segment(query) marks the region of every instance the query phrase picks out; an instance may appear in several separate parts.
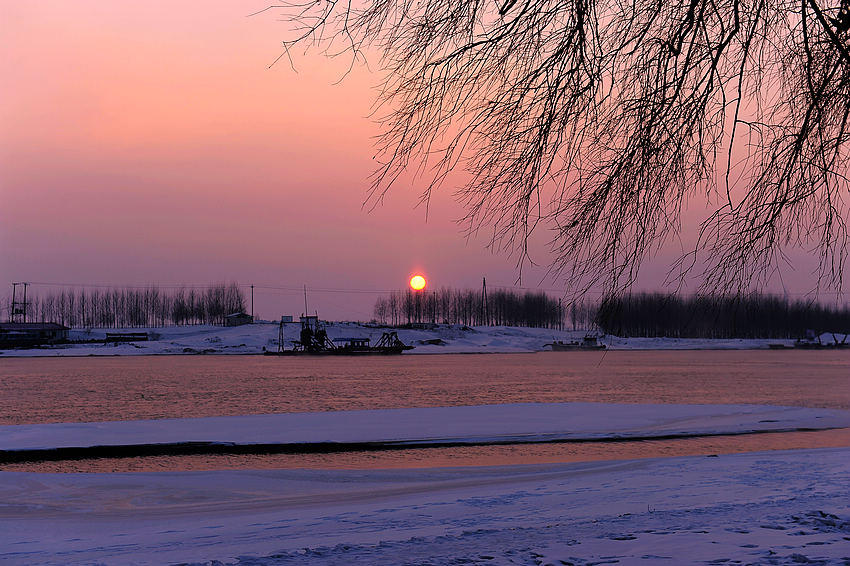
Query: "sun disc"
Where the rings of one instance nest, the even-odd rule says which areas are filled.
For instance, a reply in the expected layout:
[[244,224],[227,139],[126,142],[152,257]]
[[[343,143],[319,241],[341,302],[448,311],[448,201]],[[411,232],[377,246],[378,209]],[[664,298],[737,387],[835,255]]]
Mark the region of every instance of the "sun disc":
[[424,289],[426,285],[426,281],[424,277],[420,275],[414,275],[410,280],[410,287],[414,290],[418,291]]

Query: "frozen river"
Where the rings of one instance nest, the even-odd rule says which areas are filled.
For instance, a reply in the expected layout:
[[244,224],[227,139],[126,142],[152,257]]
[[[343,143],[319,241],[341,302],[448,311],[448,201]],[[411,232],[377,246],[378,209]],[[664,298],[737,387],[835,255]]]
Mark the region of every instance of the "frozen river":
[[[847,564],[850,535],[850,429],[622,441],[463,446],[316,454],[213,454],[36,462],[0,465],[0,562],[14,564],[142,564],[222,562],[244,564],[495,564],[682,563]],[[666,414],[678,411],[674,426],[685,431],[705,430],[705,416],[715,412],[727,430],[752,431],[748,422],[784,430],[782,412],[799,413],[795,428],[809,428],[832,409],[850,409],[850,352],[750,351],[628,351],[487,355],[432,355],[389,358],[270,359],[257,356],[164,356],[0,359],[0,422],[73,432],[91,428],[118,431],[142,424],[70,425],[36,424],[230,415],[208,431],[211,439],[230,437],[239,415],[317,411],[321,413],[264,417],[282,423],[305,418],[336,421],[339,433],[358,433],[357,419],[335,411],[507,403],[574,403],[586,413],[567,429],[614,430],[633,412],[641,423],[626,426],[647,435]],[[514,422],[508,418],[517,405],[484,408],[488,418],[469,421],[457,434],[476,436],[482,428],[547,433],[550,425],[535,418],[558,407],[532,404],[519,407],[529,415]],[[430,423],[452,425],[437,416],[418,421],[407,414],[437,414],[432,410],[379,411],[397,416],[369,434],[405,434],[406,427],[427,432]],[[812,409],[768,408],[726,414],[725,403],[804,406]],[[169,434],[188,421],[151,421]],[[277,426],[271,432],[315,433],[310,427]],[[25,472],[134,472],[138,473],[55,474]],[[10,425],[5,432],[10,446],[17,434]],[[460,407],[455,425],[472,410]]]
[[[0,424],[22,424],[197,417],[275,413],[538,402],[671,403],[745,403],[850,409],[850,351],[746,351],[628,351],[471,355],[438,355],[358,358],[270,358],[259,356],[156,356],[93,358],[22,358],[1,360],[0,374]],[[375,468],[563,462],[737,452],[770,449],[850,446],[850,430],[837,430],[615,443],[580,443],[461,447],[336,454],[204,455],[7,465],[2,469],[53,471],[105,471],[307,467],[330,468]]]

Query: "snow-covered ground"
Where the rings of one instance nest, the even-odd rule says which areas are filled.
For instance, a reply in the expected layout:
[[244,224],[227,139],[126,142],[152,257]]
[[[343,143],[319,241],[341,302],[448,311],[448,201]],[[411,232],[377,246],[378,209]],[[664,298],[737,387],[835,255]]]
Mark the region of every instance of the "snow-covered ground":
[[[286,470],[103,474],[46,474],[0,471],[0,564],[143,564],[224,562],[264,566],[276,564],[682,564],[705,563],[790,564],[850,564],[850,449],[846,448],[548,465],[387,470]],[[97,423],[0,426],[0,450],[188,442],[251,443],[369,442],[374,443],[487,442],[720,434],[850,426],[847,411],[747,405],[617,405],[572,403],[410,409]],[[2,357],[222,353],[250,354],[277,348],[277,324],[259,324],[233,328],[205,326],[152,329],[156,340],[113,346],[97,344],[2,352]],[[517,352],[541,350],[547,341],[580,339],[584,333],[518,328],[442,327],[431,330],[400,330],[400,339],[417,347],[411,353]],[[712,341],[605,337],[603,342],[615,349],[762,348],[776,340]],[[330,337],[379,337],[384,329],[339,322],[329,326]],[[74,339],[102,339],[107,330],[73,331]],[[297,337],[297,323],[287,329],[287,340]]]
[[850,411],[761,405],[713,405],[566,403],[524,403],[518,404],[367,410],[82,423],[62,423],[0,426],[0,451],[47,450],[60,448],[207,443],[236,445],[267,444],[302,446],[319,443],[385,445],[485,444],[574,440],[642,439],[826,429],[850,427]]
[[[135,332],[148,332],[153,339],[127,344],[74,344],[41,348],[6,350],[0,351],[1,356],[87,356],[173,354],[253,354],[278,348],[278,325],[274,323],[259,323],[235,327],[205,326],[189,326],[142,329],[130,329]],[[404,354],[533,352],[548,349],[543,346],[555,340],[569,341],[581,339],[587,332],[515,327],[469,327],[454,325],[440,325],[432,329],[398,329],[399,338],[405,343],[416,347]],[[715,339],[633,338],[606,336],[600,341],[612,349],[744,349],[767,348],[769,344],[793,345],[793,340],[757,339]],[[387,329],[357,323],[335,322],[326,326],[330,338],[363,337],[376,342]],[[71,330],[69,339],[77,341],[102,339],[114,329]],[[284,341],[287,349],[291,349],[293,340],[297,340],[300,329],[299,323],[286,324]],[[826,334],[821,338],[826,342],[833,342],[833,334]],[[840,342],[845,335],[836,335]]]
[[800,564],[847,564],[850,559],[850,449],[818,450],[532,466],[375,471],[276,470],[125,474],[66,474],[0,473],[0,562],[12,564],[146,564],[222,562],[259,565],[290,564],[555,564]]
[[[850,448],[549,465],[407,470],[287,470],[104,474],[49,474],[0,472],[0,562],[14,564],[141,564],[225,562],[245,564],[479,564],[722,563],[847,563],[850,559]],[[707,434],[850,426],[849,411],[750,405],[625,405],[584,403],[542,404],[525,404],[96,423],[68,423],[0,427],[0,450],[16,450],[51,447],[191,441],[249,442],[372,442],[497,441],[519,439],[646,437],[663,434]]]

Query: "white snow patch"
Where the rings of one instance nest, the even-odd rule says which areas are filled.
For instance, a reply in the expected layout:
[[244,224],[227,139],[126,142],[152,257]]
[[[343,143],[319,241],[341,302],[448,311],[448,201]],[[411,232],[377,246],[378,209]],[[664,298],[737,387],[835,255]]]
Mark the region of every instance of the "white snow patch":
[[634,564],[733,563],[785,564],[807,562],[841,564],[850,559],[850,448],[701,457],[485,468],[372,471],[287,470],[109,474],[68,474],[0,473],[0,562],[11,564],[151,564],[219,561],[258,565],[299,564]]
[[[2,350],[0,354],[5,357],[18,356],[95,356],[185,354],[259,354],[265,349],[275,351],[278,347],[278,325],[274,323],[258,323],[235,327],[225,327],[205,325],[130,329],[134,332],[148,332],[151,340],[132,343],[110,344],[84,343],[27,349]],[[543,351],[552,340],[571,341],[580,340],[587,332],[517,327],[469,327],[458,325],[439,325],[431,329],[398,329],[398,335],[403,342],[416,347],[402,355],[446,353],[506,353]],[[771,344],[793,345],[793,340],[759,339],[687,339],[665,338],[627,338],[605,335],[600,341],[610,349],[765,349]],[[388,328],[357,323],[333,322],[326,326],[330,338],[351,337],[369,338],[374,344]],[[117,332],[114,329],[71,330],[70,340],[103,340],[108,332]],[[292,349],[292,341],[299,339],[300,323],[286,324],[284,343],[287,349]],[[824,344],[836,341],[831,333],[821,337]],[[840,342],[846,336],[839,334],[835,337]]]

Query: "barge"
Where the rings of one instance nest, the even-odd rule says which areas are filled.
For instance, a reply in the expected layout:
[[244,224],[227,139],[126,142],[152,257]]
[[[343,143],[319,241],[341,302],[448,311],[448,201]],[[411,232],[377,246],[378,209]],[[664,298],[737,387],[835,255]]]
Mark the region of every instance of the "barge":
[[398,337],[397,332],[393,331],[384,332],[379,340],[373,346],[369,338],[355,337],[330,339],[324,327],[316,315],[301,316],[300,322],[301,326],[299,340],[293,342],[293,349],[285,349],[285,322],[281,320],[279,330],[278,351],[264,351],[264,355],[273,356],[294,356],[313,355],[318,356],[341,355],[355,356],[368,355],[398,355],[407,350],[413,349],[413,346],[404,344]]

